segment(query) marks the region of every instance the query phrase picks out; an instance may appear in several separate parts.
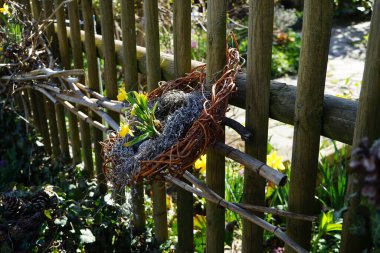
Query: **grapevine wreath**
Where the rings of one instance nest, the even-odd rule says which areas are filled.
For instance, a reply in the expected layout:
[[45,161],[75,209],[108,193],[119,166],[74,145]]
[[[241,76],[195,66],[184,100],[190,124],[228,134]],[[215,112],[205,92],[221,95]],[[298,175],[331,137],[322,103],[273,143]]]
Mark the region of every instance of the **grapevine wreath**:
[[[125,145],[129,143],[134,143],[135,135],[123,136],[119,134],[108,138],[102,144],[102,152],[104,161],[103,169],[108,179],[116,186],[129,185],[145,179],[158,179],[167,174],[178,177],[187,170],[206,149],[212,145],[223,132],[221,125],[226,112],[230,95],[236,90],[235,83],[236,76],[240,69],[238,48],[226,48],[226,64],[219,77],[212,85],[210,91],[206,90],[206,69],[205,65],[197,67],[183,77],[160,84],[158,88],[147,95],[148,107],[153,108],[155,116],[159,121],[160,133],[154,138],[150,138],[133,145]],[[133,110],[134,106],[131,104],[126,106],[126,119],[134,118]],[[138,100],[138,95],[135,93]]]

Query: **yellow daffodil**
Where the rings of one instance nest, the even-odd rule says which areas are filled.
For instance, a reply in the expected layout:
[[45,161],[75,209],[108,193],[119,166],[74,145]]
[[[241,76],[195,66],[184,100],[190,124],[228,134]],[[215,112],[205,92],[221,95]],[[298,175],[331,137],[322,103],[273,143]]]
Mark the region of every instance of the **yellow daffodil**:
[[134,136],[133,134],[133,130],[131,129],[129,124],[125,124],[121,123],[119,134],[123,139],[126,135],[129,135]]
[[8,5],[5,3],[4,3],[2,8],[0,8],[0,12],[4,14],[5,15],[10,16],[11,14],[9,10],[9,5]]
[[198,170],[201,174],[205,175],[206,171],[206,155],[202,155],[194,164],[194,168]]
[[271,154],[267,155],[267,165],[273,168],[274,169],[281,171],[284,171],[285,169],[285,167],[282,161],[282,157],[281,156],[277,156],[277,151],[273,151]]
[[122,101],[126,100],[127,96],[127,93],[124,88],[120,88],[119,90],[119,94],[117,96],[118,101]]

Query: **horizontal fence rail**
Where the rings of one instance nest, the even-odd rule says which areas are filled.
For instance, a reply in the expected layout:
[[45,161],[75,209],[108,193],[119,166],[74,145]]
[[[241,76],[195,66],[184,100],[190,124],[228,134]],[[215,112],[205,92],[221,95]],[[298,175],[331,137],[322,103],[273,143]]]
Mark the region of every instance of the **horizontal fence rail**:
[[[352,143],[358,102],[329,95],[324,95],[324,102],[322,122],[322,129],[321,134],[326,137],[351,145]],[[270,118],[292,125],[294,124],[296,90],[296,86],[290,85],[283,83],[272,81],[270,89]],[[238,89],[231,99],[230,104],[241,108],[245,108],[246,77],[246,73],[242,73],[237,76],[236,84]],[[162,77],[165,81],[174,79],[174,56],[170,54],[161,53],[161,65]],[[136,46],[137,51],[138,69],[141,74],[146,74],[146,50],[144,47]],[[122,46],[122,41],[115,40],[115,49],[118,64],[123,65]],[[102,45],[102,35],[95,35],[95,41],[98,53],[101,58],[104,56]],[[192,68],[205,64],[201,62],[192,60]],[[82,30],[81,36],[83,42],[85,34]],[[67,32],[70,37],[70,30],[68,27]]]
[[[371,141],[379,137],[379,108],[378,103],[379,85],[380,30],[373,24],[380,20],[380,0],[375,0],[362,90],[359,102],[324,94],[325,81],[333,14],[333,0],[304,0],[301,59],[297,86],[270,80],[270,60],[272,44],[274,0],[250,0],[249,17],[247,70],[236,77],[237,90],[229,100],[230,104],[246,110],[246,128],[232,124],[226,120],[219,120],[222,127],[230,127],[240,134],[245,143],[246,153],[225,144],[223,138],[216,140],[213,146],[208,150],[206,182],[202,182],[188,171],[184,172],[183,178],[175,178],[171,173],[162,174],[164,179],[177,187],[178,252],[191,252],[193,248],[193,195],[207,199],[206,212],[206,252],[222,252],[224,247],[225,211],[230,210],[243,217],[242,252],[261,252],[264,245],[262,231],[267,230],[285,242],[287,252],[306,252],[310,249],[311,223],[318,219],[313,215],[321,210],[313,207],[318,169],[320,135],[354,146],[364,137],[369,137]],[[148,91],[155,89],[161,80],[172,80],[206,63],[191,60],[191,0],[174,0],[174,55],[160,52],[159,38],[158,1],[142,0],[144,21],[144,40],[147,48],[136,46],[135,0],[121,0],[122,41],[115,39],[116,26],[113,17],[113,1],[100,0],[100,24],[94,25],[94,9],[90,0],[48,1],[31,0],[34,18],[54,12],[57,25],[49,25],[45,35],[52,41],[53,52],[65,70],[52,70],[53,66],[12,76],[0,76],[1,80],[12,80],[23,84],[15,92],[28,88],[34,125],[42,135],[47,152],[68,162],[70,143],[72,159],[75,164],[83,160],[89,178],[96,175],[101,185],[101,193],[107,192],[107,183],[103,172],[99,143],[106,137],[116,137],[109,130],[119,131],[126,104],[116,100],[118,88],[117,64],[122,66],[127,90],[138,89],[138,72],[146,76],[148,81]],[[285,211],[265,206],[264,194],[267,181],[281,187],[287,183],[287,175],[266,165],[268,117],[295,126],[292,159],[292,170],[289,197],[289,210]],[[226,11],[228,7],[226,0],[209,0],[207,8],[207,45],[206,90],[210,89],[213,80],[225,64]],[[166,208],[166,185],[164,180],[152,183],[153,214],[156,240],[159,245],[168,239],[168,218]],[[225,158],[229,158],[244,166],[244,191],[241,203],[230,202],[225,196]],[[366,248],[370,243],[352,234],[349,229],[351,216],[355,217],[359,203],[354,198],[346,215],[341,249],[341,253],[356,247],[356,251]],[[135,186],[132,195],[134,218],[132,222],[136,235],[143,233],[145,225],[144,194],[145,186],[141,183]],[[287,217],[286,231],[264,220],[263,212]],[[347,196],[355,189],[354,176],[349,176]],[[51,79],[65,81],[69,86],[50,86]],[[87,61],[88,73],[83,72],[82,50]],[[99,58],[104,59],[104,76],[100,76]],[[75,69],[70,69],[69,49],[72,50]],[[80,16],[83,16],[85,31],[80,30]],[[107,93],[102,93],[101,77]],[[70,20],[70,27],[65,27],[66,17]],[[78,76],[78,79],[63,79],[68,76]],[[45,10],[39,14],[41,1]],[[99,27],[103,35],[94,34]],[[247,135],[238,131],[245,129]],[[36,82],[43,80],[47,83]]]

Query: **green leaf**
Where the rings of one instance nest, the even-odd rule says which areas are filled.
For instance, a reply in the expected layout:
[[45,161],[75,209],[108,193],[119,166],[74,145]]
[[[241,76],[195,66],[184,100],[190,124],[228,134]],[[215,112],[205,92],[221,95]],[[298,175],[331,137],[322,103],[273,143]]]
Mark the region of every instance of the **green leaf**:
[[128,147],[132,146],[150,137],[151,135],[152,134],[148,132],[146,133],[141,135],[131,141],[128,142],[124,144],[127,148]]
[[158,105],[158,101],[157,103],[156,101],[152,109],[152,115],[154,116],[156,109]]
[[87,229],[81,229],[80,232],[81,232],[80,239],[81,243],[83,243],[87,244],[92,243],[96,241],[96,239],[91,230],[86,228]]
[[335,231],[342,231],[342,224],[334,223],[330,224],[328,224],[326,228],[326,232]]
[[47,218],[51,220],[52,219],[51,215],[50,210],[44,210],[44,214]]

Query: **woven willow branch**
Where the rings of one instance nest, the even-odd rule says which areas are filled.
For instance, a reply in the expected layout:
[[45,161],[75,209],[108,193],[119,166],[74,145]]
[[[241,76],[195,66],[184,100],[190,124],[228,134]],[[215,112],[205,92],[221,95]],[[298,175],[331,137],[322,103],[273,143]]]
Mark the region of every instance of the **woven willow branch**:
[[240,204],[231,203],[227,201],[212,190],[190,173],[186,171],[183,176],[186,179],[196,187],[193,187],[186,183],[170,175],[166,175],[165,179],[186,190],[203,198],[204,198],[213,203],[230,210],[240,215],[246,219],[268,231],[272,233],[287,244],[297,252],[302,253],[308,252],[293,240],[279,227],[277,227],[269,223],[250,212],[248,208],[241,207]]
[[[118,131],[119,126],[104,110],[108,110],[121,113],[126,105],[118,101],[108,99],[100,94],[89,89],[84,85],[77,82],[75,78],[69,77],[72,75],[82,75],[84,71],[80,70],[55,71],[50,69],[44,68],[45,69],[36,70],[26,74],[10,76],[2,76],[0,80],[4,80],[16,82],[20,86],[13,92],[17,92],[26,89],[33,89],[39,91],[55,104],[59,103],[79,117],[84,121],[99,129],[104,132],[108,132],[109,128],[100,122],[94,120],[88,115],[80,110],[78,106],[84,106],[100,116],[113,130]],[[237,213],[247,219],[266,230],[272,233],[291,247],[297,252],[308,252],[287,236],[285,232],[253,214],[252,211],[258,211],[276,214],[292,218],[314,221],[315,217],[301,215],[265,207],[259,207],[229,202],[217,194],[196,178],[190,173],[186,171],[182,176],[194,185],[194,187],[174,177],[169,174],[164,176],[166,180],[190,192],[206,199],[211,202]],[[213,146],[217,151],[230,158],[242,164],[256,172],[263,177],[277,185],[282,186],[286,183],[286,175],[283,174],[242,152],[222,143],[217,143]],[[53,83],[56,78],[61,84],[61,88]],[[30,82],[37,80],[45,80],[45,83]]]

